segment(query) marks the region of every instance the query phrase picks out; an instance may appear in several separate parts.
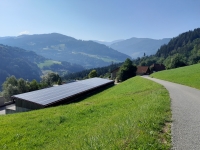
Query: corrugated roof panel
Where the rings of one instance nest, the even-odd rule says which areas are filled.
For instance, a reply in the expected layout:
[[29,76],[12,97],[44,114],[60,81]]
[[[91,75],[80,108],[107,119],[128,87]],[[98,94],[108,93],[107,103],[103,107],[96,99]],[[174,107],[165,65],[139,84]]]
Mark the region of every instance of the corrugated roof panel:
[[20,94],[18,95],[14,95],[13,98],[18,98],[23,100],[28,101],[42,105],[46,106],[52,103],[54,103],[63,99],[65,99],[75,95],[92,89],[97,87],[102,86],[109,83],[113,83],[114,81],[106,79],[98,78],[90,78],[92,79],[88,79],[71,83],[54,87],[44,89],[26,93]]

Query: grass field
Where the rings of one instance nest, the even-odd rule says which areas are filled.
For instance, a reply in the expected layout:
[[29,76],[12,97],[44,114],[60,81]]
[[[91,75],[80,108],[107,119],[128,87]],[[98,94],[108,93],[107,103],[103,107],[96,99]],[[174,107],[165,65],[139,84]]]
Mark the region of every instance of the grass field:
[[46,60],[45,62],[38,64],[38,66],[41,70],[44,66],[50,66],[54,64],[61,64],[61,62],[52,60]]
[[194,65],[183,67],[177,68],[175,69],[167,70],[155,73],[152,74],[151,77],[156,78],[173,82],[189,86],[199,89],[200,89],[200,64],[196,64]]
[[107,57],[100,56],[96,55],[88,54],[81,52],[79,52],[80,54],[88,56],[94,58],[100,59],[106,62],[108,62],[119,63],[123,61],[120,61]]
[[115,149],[139,149],[141,150],[170,149],[170,129],[166,127],[166,122],[171,122],[170,100],[169,95],[166,89],[160,85],[149,80],[139,77],[135,77],[99,93],[89,97],[80,102],[46,109],[4,116],[0,116],[0,149],[60,149],[74,150],[77,149]]

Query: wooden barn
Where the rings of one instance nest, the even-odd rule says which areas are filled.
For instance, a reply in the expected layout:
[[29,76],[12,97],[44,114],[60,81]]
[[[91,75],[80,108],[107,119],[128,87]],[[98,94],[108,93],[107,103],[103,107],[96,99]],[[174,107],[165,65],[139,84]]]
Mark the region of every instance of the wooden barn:
[[117,76],[117,72],[119,71],[120,67],[117,68],[111,71],[111,79],[114,80]]
[[165,66],[162,64],[152,64],[150,67],[151,72],[156,72],[164,70],[166,70]]
[[149,75],[150,74],[150,70],[148,66],[138,66],[137,68],[136,75]]

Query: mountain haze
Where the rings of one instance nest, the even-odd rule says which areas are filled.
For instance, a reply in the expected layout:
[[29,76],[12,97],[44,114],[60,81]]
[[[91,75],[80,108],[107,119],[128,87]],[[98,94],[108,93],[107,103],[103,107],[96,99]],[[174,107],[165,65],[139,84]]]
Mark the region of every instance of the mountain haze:
[[103,44],[107,46],[109,46],[115,43],[120,42],[125,40],[122,39],[120,40],[116,40],[109,42],[103,41],[94,40],[92,41],[96,42],[100,44]]
[[114,49],[119,51],[120,52],[124,53],[132,57],[133,58],[141,57],[144,56],[144,52],[146,55],[150,55],[155,54],[158,49],[159,49],[161,45],[166,44],[170,41],[170,38],[166,38],[159,40],[147,38],[136,38],[134,37],[132,38],[118,42],[116,42],[110,45],[110,47]]
[[16,37],[5,38],[5,39],[0,38],[0,43],[12,46],[15,46],[20,47],[24,49],[33,51],[40,55],[45,57],[51,59],[59,61],[66,61],[72,63],[80,64],[86,68],[91,68],[109,65],[112,62],[121,62],[125,60],[127,58],[129,58],[129,56],[117,51],[102,44],[97,43],[92,41],[88,41],[78,40],[74,38],[60,34],[56,33],[51,33],[51,34],[29,35],[23,35]]

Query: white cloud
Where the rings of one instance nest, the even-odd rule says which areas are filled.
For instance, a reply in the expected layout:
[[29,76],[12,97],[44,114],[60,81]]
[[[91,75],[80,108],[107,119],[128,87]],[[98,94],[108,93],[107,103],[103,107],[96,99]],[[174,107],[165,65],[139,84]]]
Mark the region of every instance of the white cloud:
[[26,35],[31,33],[28,31],[23,31],[19,33],[19,35],[23,35],[26,34]]

